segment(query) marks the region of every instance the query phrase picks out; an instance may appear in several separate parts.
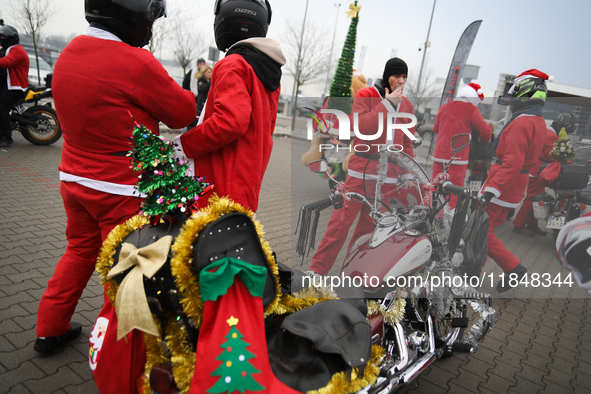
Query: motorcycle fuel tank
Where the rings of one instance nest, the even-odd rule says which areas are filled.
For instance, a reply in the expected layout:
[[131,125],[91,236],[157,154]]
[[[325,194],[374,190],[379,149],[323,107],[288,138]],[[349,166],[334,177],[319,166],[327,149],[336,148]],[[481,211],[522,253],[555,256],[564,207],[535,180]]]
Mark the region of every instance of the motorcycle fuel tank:
[[[396,277],[413,274],[423,268],[431,258],[432,250],[432,243],[426,236],[420,235],[400,233],[392,236],[377,246],[372,248],[370,244],[372,238],[371,234],[361,237],[353,244],[346,257],[341,271],[342,275],[352,278],[357,277],[367,277],[363,284],[366,290],[374,292],[387,288],[389,284],[395,287]],[[378,278],[371,281],[371,277]]]

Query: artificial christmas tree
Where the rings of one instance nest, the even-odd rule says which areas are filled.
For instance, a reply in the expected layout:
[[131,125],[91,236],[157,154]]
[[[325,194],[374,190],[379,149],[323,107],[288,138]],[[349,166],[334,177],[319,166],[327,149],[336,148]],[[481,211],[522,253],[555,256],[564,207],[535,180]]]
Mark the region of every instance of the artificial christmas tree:
[[331,85],[329,96],[328,108],[341,110],[348,115],[351,111],[352,104],[350,99],[351,95],[351,86],[353,74],[353,63],[355,55],[356,38],[357,32],[357,27],[359,19],[358,15],[361,7],[357,5],[357,0],[349,6],[348,16],[352,19],[344,46],[338,64],[333,81]]
[[136,127],[132,133],[132,153],[132,168],[137,171],[142,171],[137,184],[137,191],[147,194],[142,206],[140,214],[152,216],[157,216],[176,209],[185,212],[192,202],[199,199],[199,196],[210,190],[211,186],[203,182],[203,178],[195,177],[190,173],[188,164],[176,156],[171,142],[167,142],[163,137],[154,135],[146,127],[136,123]]

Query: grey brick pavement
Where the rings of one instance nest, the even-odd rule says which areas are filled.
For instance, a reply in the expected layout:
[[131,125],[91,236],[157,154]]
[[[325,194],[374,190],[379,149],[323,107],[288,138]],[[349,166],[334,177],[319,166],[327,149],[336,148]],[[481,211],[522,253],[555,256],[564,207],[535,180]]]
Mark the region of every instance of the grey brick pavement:
[[[41,295],[65,246],[65,217],[60,196],[57,167],[60,161],[61,143],[46,147],[32,145],[16,134],[15,145],[0,149],[0,289],[0,393],[97,393],[87,362],[88,338],[92,325],[102,304],[102,289],[96,276],[92,278],[80,301],[74,319],[83,324],[83,333],[71,346],[67,346],[51,357],[39,357],[32,348],[35,337],[36,312]],[[554,289],[542,294],[545,298],[507,298],[494,300],[494,306],[499,312],[499,322],[474,354],[456,356],[437,362],[402,392],[425,393],[524,393],[533,392],[556,393],[585,393],[591,386],[591,320],[589,298],[565,297],[571,295],[582,297],[574,288],[566,292]],[[267,233],[266,237],[280,260],[297,268],[300,263],[299,259],[292,260],[292,236],[300,205],[326,197],[327,182],[306,171],[300,162],[301,153],[309,148],[305,142],[277,136],[273,155],[264,180],[258,216]],[[558,272],[560,268],[554,259],[551,239],[519,237],[509,231],[511,224],[507,223],[499,228],[498,235],[530,268],[542,272]],[[319,227],[318,242],[326,225],[329,213],[323,213]],[[494,262],[488,262],[486,269],[492,272],[499,271]],[[342,255],[332,272],[338,272]],[[306,259],[303,268],[310,264]]]

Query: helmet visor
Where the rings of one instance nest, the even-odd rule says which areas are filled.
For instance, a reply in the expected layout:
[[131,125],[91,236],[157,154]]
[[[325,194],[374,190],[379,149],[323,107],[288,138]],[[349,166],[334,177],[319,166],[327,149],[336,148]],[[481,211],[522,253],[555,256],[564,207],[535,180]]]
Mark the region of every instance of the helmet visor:
[[146,20],[153,22],[159,18],[166,15],[166,0],[150,0],[147,7],[146,12]]

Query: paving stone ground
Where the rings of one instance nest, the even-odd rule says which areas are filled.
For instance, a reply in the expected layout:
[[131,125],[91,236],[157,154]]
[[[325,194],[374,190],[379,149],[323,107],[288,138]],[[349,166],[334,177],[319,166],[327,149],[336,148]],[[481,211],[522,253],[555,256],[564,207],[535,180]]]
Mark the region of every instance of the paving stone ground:
[[[0,393],[97,393],[87,362],[90,330],[102,305],[102,289],[96,275],[90,281],[78,305],[73,319],[83,324],[83,335],[51,357],[41,357],[33,350],[37,308],[47,282],[66,246],[65,235],[66,220],[59,191],[58,168],[60,160],[62,141],[47,147],[32,145],[16,134],[14,146],[0,149],[0,338]],[[534,294],[517,292],[510,298],[495,298],[492,304],[499,313],[499,321],[474,354],[454,356],[435,363],[401,392],[418,393],[588,393],[591,386],[591,304],[585,294],[576,288],[564,289],[551,288]],[[302,166],[300,156],[308,147],[308,142],[278,136],[264,181],[257,217],[265,227],[267,239],[282,262],[299,269],[301,260],[292,253],[294,232],[300,205],[327,197],[328,183]],[[531,238],[514,235],[509,221],[497,229],[497,234],[531,271],[567,274],[555,260],[551,236]],[[330,214],[328,210],[321,215],[317,240],[318,245]],[[491,260],[484,269],[497,275],[500,271]],[[342,253],[331,273],[338,273],[343,259]],[[300,268],[305,269],[310,263],[308,257]]]

